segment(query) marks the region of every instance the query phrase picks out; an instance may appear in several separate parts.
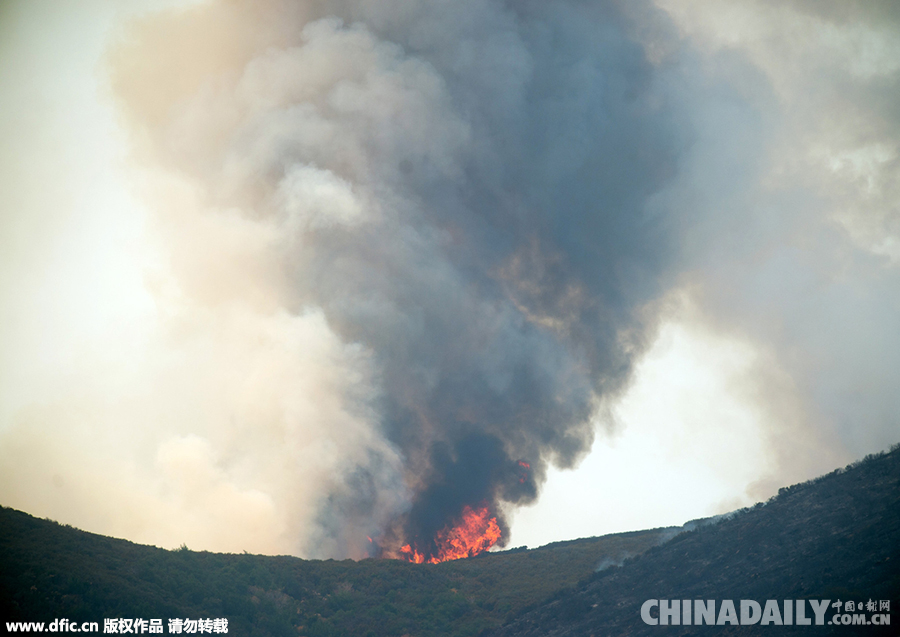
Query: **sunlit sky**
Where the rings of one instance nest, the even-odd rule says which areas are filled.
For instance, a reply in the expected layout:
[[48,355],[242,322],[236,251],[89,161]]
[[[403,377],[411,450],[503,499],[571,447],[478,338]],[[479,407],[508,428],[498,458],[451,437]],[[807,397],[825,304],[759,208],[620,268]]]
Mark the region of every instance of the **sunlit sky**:
[[[145,196],[155,186],[134,166],[132,140],[112,95],[105,56],[117,27],[129,16],[178,2],[72,1],[5,2],[0,9],[0,336],[0,504],[101,533],[164,546],[233,551],[297,552],[280,538],[302,513],[284,513],[251,466],[235,460],[215,436],[180,430],[174,421],[159,424],[172,438],[156,432],[153,381],[196,351],[162,353],[160,324],[168,310],[160,297],[168,271],[166,236],[153,220],[161,199]],[[841,376],[829,387],[812,386],[795,374],[812,364],[798,353],[814,347],[786,327],[756,333],[710,310],[728,302],[729,292],[696,293],[697,278],[690,274],[665,297],[669,307],[625,392],[596,423],[597,434],[590,453],[573,469],[551,468],[537,504],[510,511],[512,547],[674,524],[739,508],[771,496],[780,486],[827,471],[900,439],[893,402],[852,393]],[[730,14],[704,13],[696,2],[663,3],[702,52],[725,46],[709,34],[737,21],[730,46],[741,47],[776,94],[791,78],[778,76],[756,47],[773,16],[765,11],[740,13],[755,3],[734,3]],[[878,271],[879,289],[895,289],[897,265],[890,218],[863,223],[849,219],[844,254],[859,250],[809,286],[830,285],[844,276],[853,290],[860,272]],[[896,202],[867,171],[897,163],[897,131],[885,130],[879,146],[851,155],[855,141],[808,143],[836,173],[858,172],[834,198],[849,211],[860,196],[851,189],[868,178],[870,197]],[[877,65],[897,50],[896,30],[867,35],[862,22],[847,35],[838,24],[828,36],[840,44],[829,51],[870,65],[859,73],[896,79]],[[810,414],[828,413],[829,399],[855,394],[866,414],[882,414],[869,432],[844,436],[843,424],[817,429]],[[808,276],[802,268],[778,270],[772,247],[708,272],[708,282],[750,262],[774,270],[771,280]],[[897,317],[897,307],[883,311],[863,292],[859,307],[874,331],[847,335],[866,351],[866,333],[882,334]],[[259,527],[221,531],[234,522],[229,507],[181,516],[193,503],[191,493],[204,502],[232,501],[238,510],[258,513]],[[897,340],[883,342],[884,356],[871,371],[885,387],[898,380],[890,366]],[[741,280],[777,312],[792,301],[775,300],[770,279]],[[837,332],[846,325],[834,309],[851,297],[836,287],[823,297],[820,314],[832,313]],[[191,403],[178,413],[186,419],[217,399],[210,379],[207,402]],[[774,433],[776,419],[798,415],[785,432]],[[797,348],[791,363],[780,365],[783,344]],[[830,349],[819,357],[828,366],[845,359]],[[196,484],[217,483],[176,492],[174,479]],[[792,463],[784,460],[801,447],[809,452]],[[774,100],[785,105],[801,99],[784,94]],[[318,333],[314,321],[302,329]]]

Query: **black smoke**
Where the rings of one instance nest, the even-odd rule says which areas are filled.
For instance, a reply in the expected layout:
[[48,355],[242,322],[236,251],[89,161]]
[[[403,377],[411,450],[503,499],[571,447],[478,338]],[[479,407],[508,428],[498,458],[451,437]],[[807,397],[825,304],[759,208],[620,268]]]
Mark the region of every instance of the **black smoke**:
[[[320,308],[332,331],[370,356],[375,388],[365,397],[348,396],[401,455],[410,500],[385,529],[367,527],[386,464],[375,454],[347,469],[339,487],[323,495],[319,523],[328,554],[351,554],[363,528],[383,542],[414,540],[424,545],[466,507],[486,504],[507,531],[501,505],[533,503],[550,463],[570,468],[589,450],[604,407],[623,387],[655,324],[650,306],[665,287],[666,269],[672,258],[666,218],[648,203],[677,173],[686,135],[678,111],[668,105],[645,47],[632,36],[633,26],[616,1],[312,2],[220,3],[191,17],[200,32],[223,22],[240,25],[228,63],[186,78],[187,72],[148,61],[147,75],[163,77],[179,88],[169,107],[151,112],[132,105],[132,114],[149,134],[152,152],[170,170],[195,180],[210,203],[278,228],[277,256],[289,283],[282,306],[293,313]],[[189,18],[175,16],[152,27],[164,31]]]
[[[472,75],[481,72],[480,64],[459,70],[464,41],[434,45],[399,42],[408,55],[428,61],[447,85],[450,102],[470,131],[470,141],[459,151],[459,172],[449,179],[433,177],[428,162],[412,158],[396,166],[404,190],[415,202],[400,224],[325,239],[321,256],[303,268],[331,322],[345,339],[362,343],[374,350],[383,386],[383,431],[417,466],[418,486],[405,522],[404,537],[425,542],[459,515],[464,506],[486,502],[503,523],[499,502],[532,503],[549,461],[569,467],[591,447],[598,407],[624,385],[647,332],[640,309],[659,292],[658,278],[667,258],[662,219],[651,217],[644,204],[675,172],[678,154],[670,113],[654,105],[653,70],[640,45],[628,39],[624,19],[611,3],[571,4],[520,3],[490,7],[504,20],[509,49],[527,69],[513,95],[481,90]],[[534,467],[526,484],[519,483],[520,458]]]

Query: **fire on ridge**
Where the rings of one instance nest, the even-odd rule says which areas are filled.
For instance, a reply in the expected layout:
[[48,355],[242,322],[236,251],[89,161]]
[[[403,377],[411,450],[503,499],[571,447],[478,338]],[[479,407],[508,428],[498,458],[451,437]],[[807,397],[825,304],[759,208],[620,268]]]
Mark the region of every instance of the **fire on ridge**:
[[536,484],[532,460],[510,457],[500,440],[490,436],[472,434],[451,448],[437,445],[433,451],[425,486],[416,496],[412,508],[382,536],[370,542],[369,555],[419,564],[431,564],[477,556],[493,547],[506,545],[508,527],[503,516],[502,502],[516,503],[533,501],[536,496]]
[[429,555],[419,551],[419,547],[407,544],[400,548],[400,558],[415,563],[437,563],[475,556],[491,548],[501,538],[501,531],[496,516],[491,516],[487,505],[474,509],[468,505],[464,507],[460,521],[455,525],[448,525],[439,531],[434,539],[435,550]]

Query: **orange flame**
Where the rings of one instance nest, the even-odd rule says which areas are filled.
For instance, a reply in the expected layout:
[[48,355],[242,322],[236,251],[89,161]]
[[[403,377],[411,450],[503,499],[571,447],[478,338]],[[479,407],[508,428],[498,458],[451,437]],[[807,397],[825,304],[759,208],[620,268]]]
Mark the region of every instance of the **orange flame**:
[[523,484],[525,483],[528,477],[528,473],[531,467],[529,463],[524,461],[519,461],[518,464],[522,470],[519,478],[519,482]]
[[496,517],[490,516],[487,506],[475,510],[467,505],[463,509],[461,521],[455,526],[448,526],[436,533],[435,542],[437,548],[434,554],[427,558],[416,549],[407,544],[399,549],[405,560],[416,563],[437,563],[475,556],[491,548],[502,536]]

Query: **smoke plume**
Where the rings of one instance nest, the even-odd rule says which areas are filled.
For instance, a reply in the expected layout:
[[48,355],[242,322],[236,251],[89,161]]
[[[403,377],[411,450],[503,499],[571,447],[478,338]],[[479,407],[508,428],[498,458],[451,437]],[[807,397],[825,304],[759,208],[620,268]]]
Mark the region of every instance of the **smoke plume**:
[[[399,468],[374,449],[345,470],[338,487],[326,490],[316,517],[320,535],[309,543],[332,555],[357,555],[368,534],[383,543],[428,539],[460,515],[464,506],[486,506],[503,522],[501,505],[534,502],[549,462],[569,468],[591,448],[598,410],[621,389],[654,321],[646,306],[659,294],[661,273],[668,260],[663,218],[649,214],[645,202],[673,177],[680,150],[670,110],[663,110],[644,47],[629,37],[627,21],[614,3],[472,2],[219,2],[138,22],[112,53],[114,84],[147,161],[191,189],[214,227],[228,221],[265,236],[260,255],[277,277],[238,263],[246,249],[240,240],[215,257],[221,302],[249,303],[269,289],[262,315],[318,313],[343,346],[357,348],[369,368],[365,396],[343,394],[340,401],[364,413],[369,435],[385,441],[403,464]],[[369,528],[387,487],[407,489],[383,528]]]

